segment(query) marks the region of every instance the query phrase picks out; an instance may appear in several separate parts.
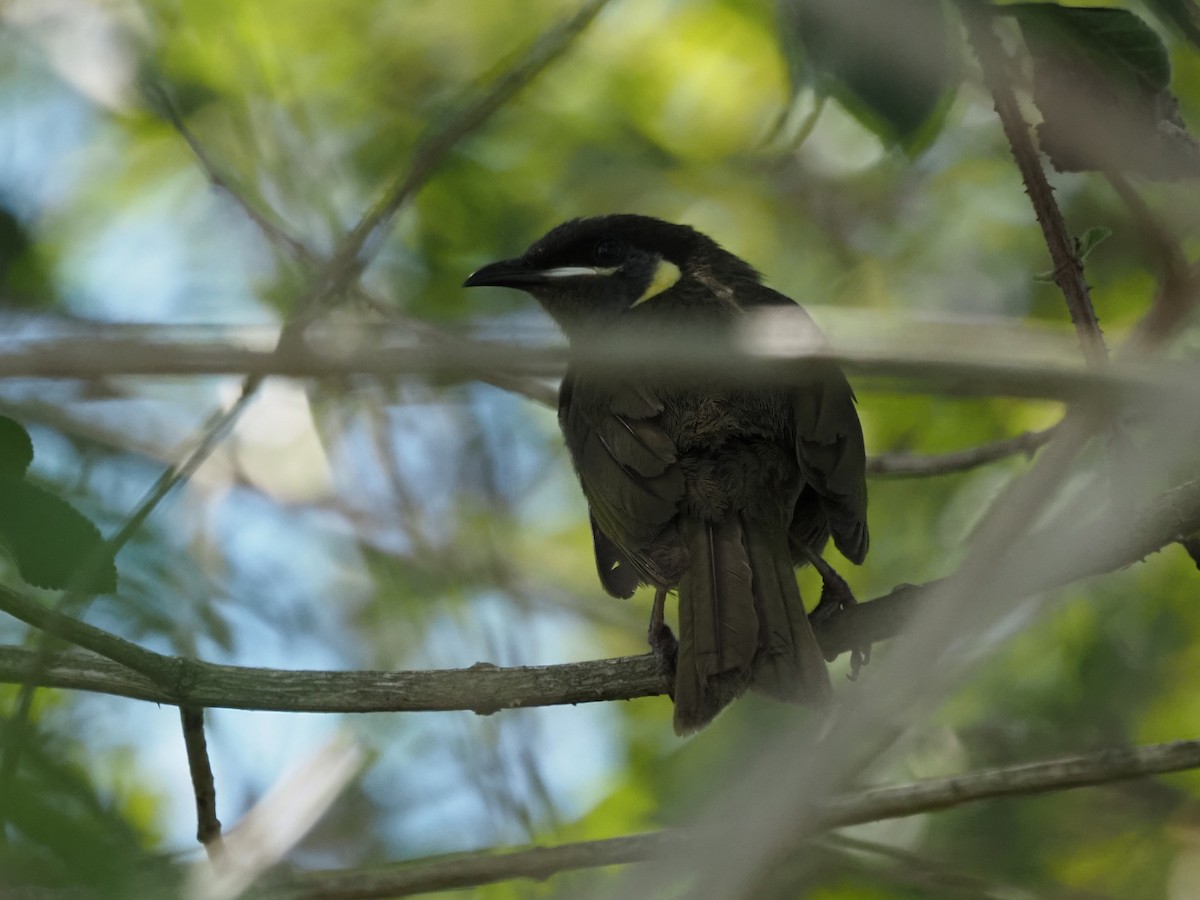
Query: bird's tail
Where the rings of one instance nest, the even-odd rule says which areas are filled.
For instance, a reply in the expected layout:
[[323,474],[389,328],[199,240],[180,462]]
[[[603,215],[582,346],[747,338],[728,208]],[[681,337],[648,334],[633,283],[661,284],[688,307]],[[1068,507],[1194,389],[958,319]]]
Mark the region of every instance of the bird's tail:
[[831,689],[825,663],[804,610],[787,546],[786,532],[740,516],[730,516],[717,523],[686,519],[683,529],[690,560],[679,586],[679,641],[676,674],[674,728],[680,735],[701,727],[749,687],[788,702],[819,703],[827,698]]

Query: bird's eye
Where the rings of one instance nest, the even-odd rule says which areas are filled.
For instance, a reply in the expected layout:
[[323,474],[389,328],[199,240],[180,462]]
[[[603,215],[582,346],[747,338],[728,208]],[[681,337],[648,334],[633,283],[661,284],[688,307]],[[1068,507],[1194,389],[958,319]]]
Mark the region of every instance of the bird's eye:
[[622,262],[626,254],[626,247],[622,242],[610,239],[598,241],[593,250],[593,256],[596,266],[609,267],[617,265]]

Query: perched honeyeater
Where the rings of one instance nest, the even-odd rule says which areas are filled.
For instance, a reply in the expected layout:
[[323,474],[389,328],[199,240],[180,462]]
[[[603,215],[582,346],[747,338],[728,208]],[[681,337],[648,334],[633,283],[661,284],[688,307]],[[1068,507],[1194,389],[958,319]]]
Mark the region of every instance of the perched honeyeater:
[[[630,597],[639,583],[656,588],[649,638],[659,657],[674,668],[675,730],[681,733],[701,727],[748,687],[789,702],[821,702],[831,692],[826,666],[803,606],[793,568],[811,561],[820,568],[829,595],[850,596],[841,579],[819,556],[830,536],[843,555],[860,564],[868,550],[864,443],[852,390],[837,365],[812,360],[786,387],[753,386],[722,379],[718,360],[711,375],[692,379],[655,377],[652,367],[607,376],[568,369],[560,390],[559,421],[588,505],[601,585],[613,596]],[[754,268],[693,228],[634,214],[572,220],[552,230],[517,258],[487,265],[468,277],[465,286],[510,286],[531,293],[559,324],[574,348],[602,337],[607,329],[632,327],[669,338],[673,329],[730,328],[747,309],[796,304],[763,284]],[[663,604],[668,590],[678,590],[679,644],[663,622]]]

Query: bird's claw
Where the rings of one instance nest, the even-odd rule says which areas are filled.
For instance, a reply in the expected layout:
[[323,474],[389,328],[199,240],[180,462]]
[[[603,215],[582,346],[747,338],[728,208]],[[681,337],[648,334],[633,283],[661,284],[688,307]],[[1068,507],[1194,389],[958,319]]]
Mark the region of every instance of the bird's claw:
[[[814,624],[818,626],[827,622],[838,612],[855,606],[858,602],[847,582],[827,563],[816,554],[812,554],[811,558],[822,578],[822,592],[820,600],[810,617]],[[852,681],[856,681],[862,668],[870,662],[871,654],[871,643],[851,649],[851,670],[847,677]],[[827,657],[831,662],[833,657]]]

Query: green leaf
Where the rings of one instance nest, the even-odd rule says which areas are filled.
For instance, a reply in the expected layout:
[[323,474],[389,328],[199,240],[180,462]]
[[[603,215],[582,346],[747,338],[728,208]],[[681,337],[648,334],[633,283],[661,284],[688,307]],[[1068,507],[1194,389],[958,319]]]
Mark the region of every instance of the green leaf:
[[1110,228],[1102,226],[1094,226],[1086,231],[1083,235],[1076,240],[1076,249],[1080,260],[1086,260],[1090,253],[1101,243],[1113,234]]
[[0,201],[0,301],[9,306],[35,307],[53,304],[56,297],[44,246],[38,243],[37,238],[17,216]]
[[[8,474],[0,476],[0,544],[7,548],[24,580],[37,587],[59,589],[75,586],[90,593],[109,593],[116,589],[117,577],[114,559],[96,526],[67,502],[45,489]],[[93,573],[78,586],[73,581],[84,568]]]
[[22,425],[11,418],[0,416],[0,475],[23,476],[34,456],[33,443],[28,433]]
[[1200,48],[1200,8],[1191,0],[1146,0],[1147,4],[1163,19],[1169,22],[1189,41],[1195,46]]
[[1168,51],[1156,33],[1134,13],[1123,9],[1088,7],[1068,7],[1050,3],[1027,3],[1001,7],[997,11],[1016,16],[1027,43],[1047,52],[1085,56],[1097,65],[1107,77],[1128,84],[1137,83],[1154,90],[1164,89],[1170,84],[1171,70]]
[[1122,171],[1159,179],[1200,176],[1200,146],[1188,132],[1179,112],[1178,102],[1169,90],[1171,71],[1169,53],[1157,34],[1135,14],[1124,9],[1069,7],[1048,3],[997,7],[999,11],[1017,18],[1033,61],[1033,99],[1044,119],[1037,129],[1039,144],[1059,171]]
[[[1075,240],[1076,252],[1081,261],[1086,260],[1091,251],[1112,234],[1111,229],[1103,226],[1094,226],[1086,231],[1083,235]],[[1055,283],[1055,274],[1052,269],[1033,276],[1034,282],[1050,284]]]
[[790,64],[794,93],[809,85],[821,96],[831,96],[888,144],[900,145],[911,153],[921,148],[937,133],[960,76],[951,55],[945,11],[939,0],[779,0],[781,41]]

